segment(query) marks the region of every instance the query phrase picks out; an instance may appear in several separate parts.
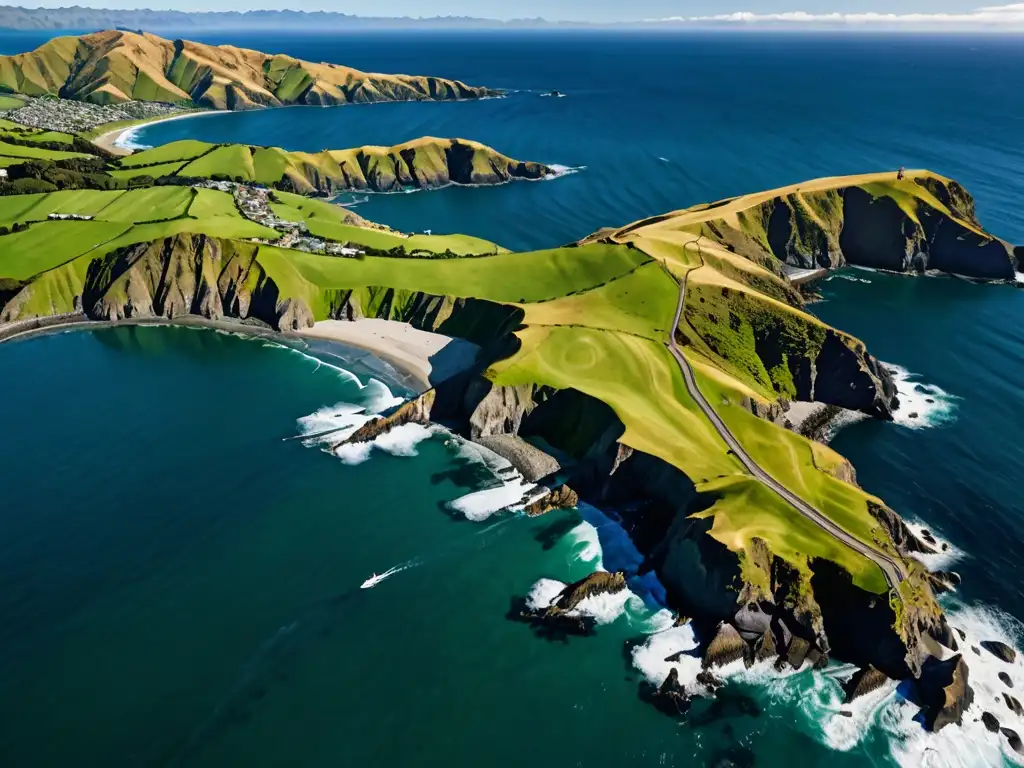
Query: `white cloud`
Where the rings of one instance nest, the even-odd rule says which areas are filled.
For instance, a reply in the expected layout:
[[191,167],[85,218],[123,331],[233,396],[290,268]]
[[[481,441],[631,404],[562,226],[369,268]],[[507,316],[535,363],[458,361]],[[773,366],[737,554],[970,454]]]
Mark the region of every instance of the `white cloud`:
[[756,13],[743,11],[721,14],[688,17],[678,16],[652,21],[697,24],[763,26],[877,28],[967,30],[990,29],[1004,31],[1024,30],[1024,3],[1014,3],[1009,5],[981,7],[970,11],[955,13],[899,13],[856,12],[810,13],[799,11],[776,13]]

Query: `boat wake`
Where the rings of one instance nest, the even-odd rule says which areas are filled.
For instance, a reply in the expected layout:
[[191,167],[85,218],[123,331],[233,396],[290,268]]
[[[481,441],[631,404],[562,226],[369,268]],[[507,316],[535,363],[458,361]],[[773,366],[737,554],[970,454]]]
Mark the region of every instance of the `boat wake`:
[[417,562],[413,560],[391,568],[380,574],[373,574],[360,585],[360,589],[369,589],[374,587],[383,581],[398,573],[409,569],[416,566]]

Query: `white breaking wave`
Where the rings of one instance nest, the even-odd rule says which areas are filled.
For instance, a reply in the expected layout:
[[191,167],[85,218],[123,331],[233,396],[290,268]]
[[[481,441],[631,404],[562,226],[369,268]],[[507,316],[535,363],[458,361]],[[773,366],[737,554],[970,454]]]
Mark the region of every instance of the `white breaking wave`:
[[[912,557],[926,566],[929,571],[938,571],[949,570],[951,566],[965,557],[965,553],[946,540],[930,526],[916,521],[907,521],[906,525],[924,544],[935,549],[935,554],[913,553]],[[936,543],[934,545],[927,541],[922,534],[927,530]]]
[[310,436],[302,442],[310,446],[329,442],[333,443],[344,439],[372,418],[363,407],[349,403],[339,403],[335,405],[322,408],[297,420],[300,434]]
[[960,398],[947,392],[939,386],[916,381],[921,377],[900,366],[888,363],[881,364],[891,371],[897,389],[900,405],[893,415],[896,423],[911,429],[920,429],[948,425],[954,423]]
[[543,180],[551,180],[574,174],[587,169],[587,166],[582,166],[574,167],[555,164],[549,164],[548,166],[553,172],[542,177]]
[[585,563],[598,570],[605,570],[603,559],[603,553],[596,527],[590,523],[583,521],[566,535],[573,547],[573,561]]
[[[997,640],[1014,647],[1020,634],[1020,623],[996,609],[980,605],[964,606],[951,603],[947,611],[950,625],[966,634],[966,640],[956,637],[969,669],[969,683],[975,692],[974,703],[965,713],[962,727],[948,726],[936,734],[926,733],[915,720],[916,707],[896,696],[887,698],[879,717],[879,725],[889,737],[893,757],[902,766],[926,766],[938,768],[967,768],[1005,764],[1024,765],[1024,759],[1013,751],[1001,734],[988,732],[980,720],[982,712],[992,713],[1004,727],[1024,734],[1024,719],[1011,712],[1002,696],[1003,691],[1017,697],[1024,681],[1024,662],[1018,649],[1016,661],[1008,665],[979,646],[983,640]],[[999,678],[1000,671],[1008,674],[1016,688],[1010,690]]]
[[[593,618],[599,626],[611,624],[627,612],[627,608],[640,612],[644,610],[643,601],[627,589],[616,593],[596,595],[583,600],[572,610],[566,613],[570,616],[585,616]],[[567,585],[554,579],[542,578],[534,584],[527,597],[527,607],[533,610],[544,610],[552,604]]]
[[500,486],[470,493],[448,503],[451,509],[460,513],[473,522],[482,522],[500,511],[521,511],[530,504],[542,498],[546,494],[547,490],[527,481],[517,473],[514,477]]

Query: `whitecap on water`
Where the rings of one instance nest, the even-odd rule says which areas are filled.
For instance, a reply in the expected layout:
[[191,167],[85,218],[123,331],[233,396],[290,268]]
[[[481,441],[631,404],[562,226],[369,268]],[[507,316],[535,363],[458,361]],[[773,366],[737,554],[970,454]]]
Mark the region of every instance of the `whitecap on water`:
[[[634,612],[643,612],[643,602],[627,589],[613,594],[601,594],[584,599],[572,610],[566,613],[571,616],[585,616],[593,618],[599,626],[613,623],[630,609]],[[542,578],[533,585],[527,597],[527,607],[533,610],[544,610],[552,604],[567,585],[554,579]]]
[[956,421],[956,412],[960,398],[947,392],[938,386],[918,381],[919,375],[897,365],[886,363],[881,364],[892,373],[901,406],[893,413],[896,424],[912,429],[920,429],[951,424]]
[[[950,542],[946,540],[933,528],[925,524],[915,521],[906,521],[907,526],[915,536],[927,546],[933,547],[935,553],[912,553],[912,557],[922,563],[931,571],[941,571],[948,570],[951,566],[965,557],[965,553],[957,548]],[[926,530],[936,544],[931,544],[924,535]]]
[[520,511],[530,504],[544,496],[547,491],[524,479],[517,474],[499,486],[469,493],[448,503],[449,508],[464,515],[467,519],[476,522],[484,521],[496,513],[504,511]]
[[553,172],[543,177],[543,180],[551,180],[570,175],[586,170],[586,166],[573,167],[555,164],[549,164],[548,166]]

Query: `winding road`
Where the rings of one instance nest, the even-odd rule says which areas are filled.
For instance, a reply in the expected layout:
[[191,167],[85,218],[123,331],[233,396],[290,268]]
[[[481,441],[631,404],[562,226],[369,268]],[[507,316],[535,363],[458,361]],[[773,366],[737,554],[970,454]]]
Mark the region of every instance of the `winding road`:
[[[688,392],[747,471],[764,485],[774,491],[800,513],[839,541],[873,561],[881,569],[890,588],[898,591],[898,585],[907,577],[902,563],[864,543],[777,481],[753,460],[699,390],[693,370],[676,343],[675,332],[682,317],[685,301],[687,272],[680,281],[665,266],[666,272],[681,285],[674,321],[670,327],[669,340],[666,345],[680,367]],[[699,256],[703,267],[703,256]]]

